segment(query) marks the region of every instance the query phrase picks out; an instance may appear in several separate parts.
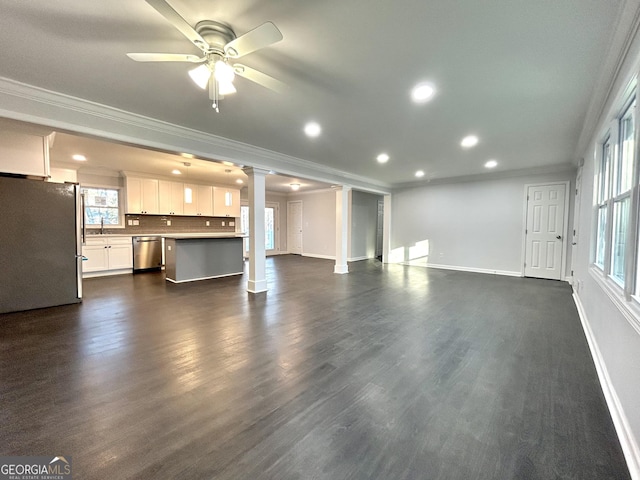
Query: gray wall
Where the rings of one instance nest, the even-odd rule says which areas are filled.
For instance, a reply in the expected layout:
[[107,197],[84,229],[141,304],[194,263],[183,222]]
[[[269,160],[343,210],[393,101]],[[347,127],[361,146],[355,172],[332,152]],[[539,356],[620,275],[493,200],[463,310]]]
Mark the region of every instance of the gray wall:
[[289,194],[286,201],[301,200],[303,203],[303,218],[302,222],[303,228],[303,243],[302,247],[303,255],[325,258],[335,258],[336,228],[335,222],[336,214],[336,194],[334,190],[322,191],[306,194]]
[[349,259],[375,258],[377,218],[377,208],[378,200],[383,198],[380,196],[358,191],[351,191],[351,198],[350,221],[350,250]]
[[[568,193],[570,197],[569,225],[572,225],[573,185],[575,173],[568,171],[561,173],[524,176],[433,185],[401,191],[392,195],[391,249],[408,249],[418,242],[429,241],[429,263],[443,266],[516,273],[522,270],[523,251],[525,184],[567,181],[572,182]],[[570,260],[570,248],[565,253]]]

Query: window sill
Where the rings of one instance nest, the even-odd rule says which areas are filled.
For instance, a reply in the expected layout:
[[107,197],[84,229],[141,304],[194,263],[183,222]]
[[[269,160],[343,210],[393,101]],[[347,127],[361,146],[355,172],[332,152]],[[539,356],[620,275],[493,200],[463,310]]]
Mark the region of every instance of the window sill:
[[640,305],[637,299],[626,300],[623,289],[617,283],[611,279],[605,278],[603,273],[596,266],[591,266],[588,271],[592,277],[603,290],[626,319],[638,334],[640,334]]

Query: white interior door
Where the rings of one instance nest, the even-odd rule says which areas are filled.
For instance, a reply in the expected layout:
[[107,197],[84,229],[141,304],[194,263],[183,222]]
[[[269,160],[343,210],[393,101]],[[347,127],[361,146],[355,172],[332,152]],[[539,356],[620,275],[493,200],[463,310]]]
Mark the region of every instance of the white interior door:
[[525,262],[525,276],[531,277],[560,280],[562,276],[562,258],[565,244],[564,227],[566,184],[553,184],[551,185],[529,186],[527,192],[527,208]]
[[287,203],[287,244],[289,253],[296,254],[302,254],[302,201],[291,201]]

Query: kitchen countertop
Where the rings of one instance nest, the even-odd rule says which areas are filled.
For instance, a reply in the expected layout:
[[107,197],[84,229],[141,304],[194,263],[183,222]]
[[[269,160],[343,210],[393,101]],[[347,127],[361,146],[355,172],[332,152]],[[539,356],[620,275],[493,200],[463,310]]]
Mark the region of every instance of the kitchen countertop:
[[203,239],[226,238],[244,238],[248,236],[242,233],[224,232],[220,232],[218,233],[199,233],[171,234],[161,234],[164,238],[180,240],[181,239]]
[[85,239],[95,239],[115,237],[129,237],[148,236],[153,237],[176,238],[224,238],[243,237],[247,237],[246,234],[238,232],[216,232],[208,233],[197,232],[193,233],[128,233],[106,234],[87,234]]

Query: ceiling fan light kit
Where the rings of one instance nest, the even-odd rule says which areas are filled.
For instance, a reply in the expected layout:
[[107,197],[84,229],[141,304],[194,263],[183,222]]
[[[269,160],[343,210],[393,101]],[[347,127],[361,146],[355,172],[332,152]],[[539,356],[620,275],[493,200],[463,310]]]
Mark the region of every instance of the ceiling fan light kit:
[[204,53],[203,58],[188,54],[132,53],[127,54],[132,60],[140,62],[188,62],[202,64],[188,72],[193,81],[202,89],[208,89],[213,108],[219,112],[219,101],[226,95],[236,93],[234,83],[235,74],[269,89],[279,92],[285,90],[286,86],[278,80],[254,69],[240,64],[230,64],[228,60],[238,58],[282,40],[283,36],[276,26],[269,21],[237,38],[231,27],[222,23],[208,20],[198,22],[194,28],[189,24],[164,0],[146,0],[148,4],[164,17],[198,48]]

